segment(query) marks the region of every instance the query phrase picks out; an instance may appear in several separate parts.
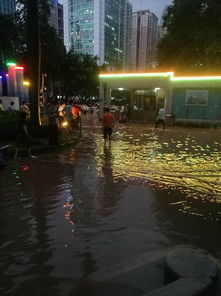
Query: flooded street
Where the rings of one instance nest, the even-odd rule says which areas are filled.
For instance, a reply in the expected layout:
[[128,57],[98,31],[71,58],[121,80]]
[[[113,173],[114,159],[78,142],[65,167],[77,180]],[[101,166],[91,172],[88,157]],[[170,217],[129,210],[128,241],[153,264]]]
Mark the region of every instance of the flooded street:
[[[0,172],[0,295],[56,295],[76,295],[75,291],[91,273],[107,268],[121,261],[139,256],[146,252],[180,244],[194,245],[207,250],[217,257],[221,259],[221,130],[209,129],[198,129],[169,127],[164,131],[160,129],[156,130],[149,125],[139,124],[117,124],[111,145],[104,148],[101,128],[96,116],[88,115],[83,121],[82,140],[76,147],[39,156],[38,160],[24,160],[9,163],[6,169]],[[89,289],[85,295],[95,295]]]

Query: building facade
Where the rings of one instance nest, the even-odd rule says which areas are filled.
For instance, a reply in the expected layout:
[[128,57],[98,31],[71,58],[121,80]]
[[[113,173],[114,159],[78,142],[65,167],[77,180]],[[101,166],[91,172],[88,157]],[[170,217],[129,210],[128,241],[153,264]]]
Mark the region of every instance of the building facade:
[[73,50],[78,53],[84,53],[99,57],[99,64],[105,63],[111,67],[119,65],[127,66],[130,57],[131,39],[131,26],[132,6],[128,0],[69,0],[69,27],[70,45]]
[[58,0],[48,0],[50,5],[50,12],[49,25],[55,28],[56,32],[60,39],[64,40],[64,32],[63,9],[63,5],[58,2]]
[[0,3],[0,14],[4,14],[9,15],[14,14],[16,10],[16,1],[14,0],[1,0]]
[[134,12],[132,18],[132,41],[131,64],[131,68],[134,70],[147,70],[153,68],[156,61],[156,54],[158,38],[158,18],[152,13],[148,10]]
[[59,1],[63,6],[63,20],[64,36],[64,44],[66,48],[67,51],[69,51],[70,47],[69,30],[69,13],[68,9],[69,5],[69,0],[59,0]]
[[64,42],[64,14],[63,5],[59,3],[58,4],[58,34],[59,38],[63,40]]
[[174,123],[193,123],[214,124],[221,123],[221,76],[198,76],[186,77],[175,76],[173,72],[165,72],[161,73],[157,72],[145,73],[122,73],[100,74],[100,104],[101,108],[106,105],[111,107],[111,97],[112,91],[117,89],[126,90],[130,93],[130,101],[129,105],[130,113],[130,120],[140,122],[154,122],[158,113],[159,107],[164,106],[167,116],[167,124]]

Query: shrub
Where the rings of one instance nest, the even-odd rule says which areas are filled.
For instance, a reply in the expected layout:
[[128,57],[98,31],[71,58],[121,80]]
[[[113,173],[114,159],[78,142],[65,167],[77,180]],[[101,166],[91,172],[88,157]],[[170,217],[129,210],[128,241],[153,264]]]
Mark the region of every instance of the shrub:
[[5,138],[15,136],[17,128],[17,122],[19,117],[19,113],[17,112],[0,111],[0,132],[1,140]]

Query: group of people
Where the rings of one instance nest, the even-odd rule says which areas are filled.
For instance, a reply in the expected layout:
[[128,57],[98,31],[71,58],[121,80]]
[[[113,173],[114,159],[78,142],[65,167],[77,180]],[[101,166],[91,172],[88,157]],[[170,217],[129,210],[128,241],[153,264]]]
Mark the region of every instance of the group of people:
[[[81,108],[74,102],[61,102],[59,106],[58,101],[51,101],[47,107],[46,113],[48,118],[48,129],[49,145],[58,145],[58,131],[59,127],[64,127],[71,132],[75,130],[79,130],[81,127]],[[30,144],[30,138],[27,127],[27,120],[30,113],[27,103],[23,102],[20,107],[20,115],[18,123],[17,135],[16,144],[16,150],[15,154],[14,159],[17,159],[19,150],[20,150],[21,146],[25,146],[27,150],[30,157],[32,157],[31,153]],[[104,142],[106,146],[107,140],[111,141],[111,137],[115,123],[115,118],[113,112],[112,114],[110,108],[106,107],[104,110],[104,114],[102,119],[102,123]],[[157,128],[159,124],[162,124],[163,129],[165,129],[165,110],[162,106],[159,110],[156,120],[155,128]]]
[[[49,145],[58,145],[58,128],[63,126],[64,123],[66,123],[65,127],[70,131],[79,130],[81,121],[80,117],[81,113],[80,109],[75,103],[71,102],[65,103],[63,102],[59,105],[57,101],[52,101],[48,104],[46,112],[48,119],[48,131]],[[29,135],[27,126],[29,113],[30,114],[28,106],[23,102],[20,107],[20,112],[17,129],[16,145],[16,149],[14,157],[15,161],[18,157],[18,154],[22,146],[27,149],[29,156],[33,158],[31,151],[31,143],[37,141],[31,140]]]
[[20,109],[18,110],[15,108],[15,102],[13,101],[10,102],[9,106],[5,109],[3,106],[2,99],[0,99],[0,111],[16,112],[21,111],[19,112],[23,112],[27,113],[27,116],[30,116],[30,111],[28,106],[26,102],[24,100],[20,106]]
[[54,145],[58,144],[58,127],[63,128],[61,127],[65,127],[71,134],[75,131],[81,131],[81,110],[79,106],[74,102],[70,101],[66,103],[62,101],[60,105],[55,101],[52,101],[47,108],[47,109],[46,113],[48,117],[49,137],[49,143],[50,145]]

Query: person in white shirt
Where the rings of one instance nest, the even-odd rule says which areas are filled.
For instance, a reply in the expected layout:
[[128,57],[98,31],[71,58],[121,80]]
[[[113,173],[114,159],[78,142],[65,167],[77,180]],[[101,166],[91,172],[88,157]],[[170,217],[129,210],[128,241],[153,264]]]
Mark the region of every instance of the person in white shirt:
[[61,102],[58,109],[58,118],[59,126],[62,127],[62,123],[64,120],[64,113],[63,113],[65,106],[65,102]]
[[9,106],[8,109],[9,112],[15,112],[16,110],[14,105],[16,104],[12,101],[11,101]]
[[73,132],[73,120],[72,107],[71,102],[68,102],[65,106],[63,110],[64,120],[67,122],[68,126],[68,130],[69,132]]
[[20,106],[20,112],[22,112],[26,113],[28,118],[30,117],[30,111],[28,106],[24,100]]
[[0,111],[4,111],[3,105],[2,104],[2,100],[0,100]]
[[165,110],[163,106],[162,105],[158,112],[158,115],[157,115],[155,128],[158,128],[158,125],[161,124],[162,124],[163,129],[165,129],[165,118],[166,120]]

